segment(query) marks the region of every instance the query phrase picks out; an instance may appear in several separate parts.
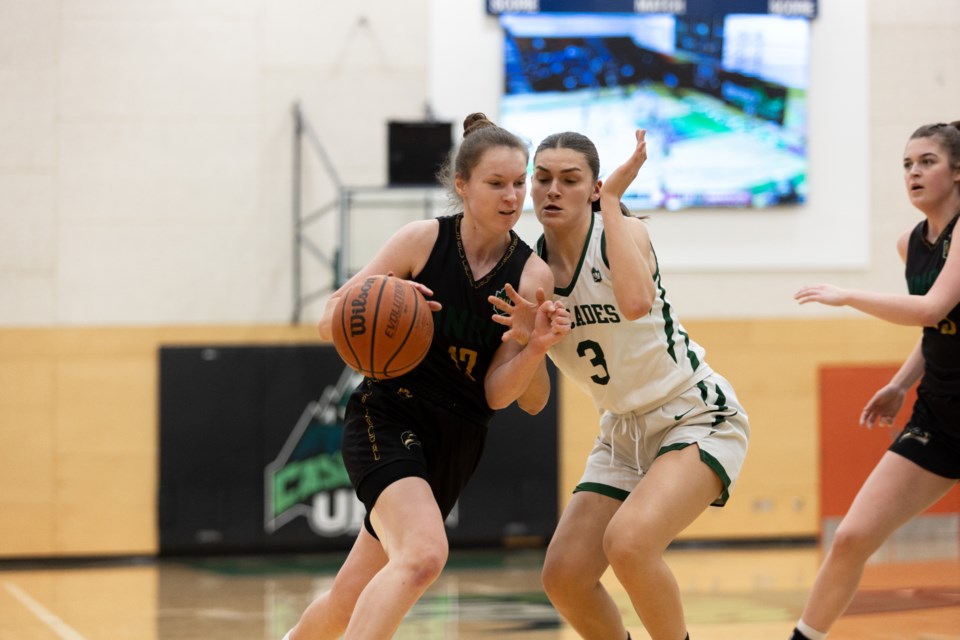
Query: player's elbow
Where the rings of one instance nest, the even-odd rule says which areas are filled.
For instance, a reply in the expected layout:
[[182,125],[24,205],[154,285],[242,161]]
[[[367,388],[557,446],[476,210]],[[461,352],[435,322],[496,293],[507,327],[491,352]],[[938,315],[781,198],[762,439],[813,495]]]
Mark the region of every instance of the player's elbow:
[[493,385],[488,382],[485,391],[485,397],[488,405],[492,410],[497,411],[505,408],[511,404],[516,399],[516,395],[512,396]]
[[322,320],[318,323],[317,328],[320,339],[331,343],[333,339],[332,334],[332,327],[330,322],[326,322]]
[[630,322],[647,315],[652,309],[652,303],[644,300],[633,300],[622,306],[619,309],[622,316]]
[[924,327],[933,327],[938,325],[947,315],[948,311],[945,312],[938,308],[929,308],[922,311],[918,320],[919,324]]
[[633,321],[644,316],[648,313],[650,309],[648,308],[644,310],[636,309],[621,309],[621,314],[625,320],[629,321]]
[[333,311],[336,305],[336,297],[331,297],[328,301],[317,324],[317,330],[320,338],[329,342],[333,340]]
[[625,295],[616,295],[618,312],[627,320],[632,321],[647,315],[652,310],[654,299],[654,291],[630,291],[623,294]]
[[488,397],[487,402],[490,408],[494,411],[498,411],[505,408],[510,405],[510,402],[505,402],[501,400],[496,399],[492,399]]
[[517,402],[519,408],[529,415],[537,415],[544,409],[547,403],[545,399],[539,399],[533,400],[521,397]]

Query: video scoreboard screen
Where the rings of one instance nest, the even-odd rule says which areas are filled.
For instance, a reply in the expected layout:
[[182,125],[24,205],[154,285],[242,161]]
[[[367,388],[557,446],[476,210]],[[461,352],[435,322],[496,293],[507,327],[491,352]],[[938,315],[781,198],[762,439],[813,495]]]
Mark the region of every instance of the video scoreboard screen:
[[[694,207],[766,207],[804,202],[807,195],[807,96],[810,25],[809,17],[761,12],[729,13],[730,8],[789,8],[786,4],[724,1],[724,10],[693,15],[689,9],[717,4],[690,0],[635,0],[630,7],[684,10],[679,13],[568,12],[563,8],[598,4],[540,0],[537,11],[500,14],[504,38],[504,83],[500,106],[500,124],[529,140],[534,147],[548,134],[569,130],[582,132],[597,144],[603,173],[609,172],[628,156],[633,146],[632,130],[645,128],[649,160],[624,200],[631,209],[684,209]],[[607,10],[618,2],[603,2]]]

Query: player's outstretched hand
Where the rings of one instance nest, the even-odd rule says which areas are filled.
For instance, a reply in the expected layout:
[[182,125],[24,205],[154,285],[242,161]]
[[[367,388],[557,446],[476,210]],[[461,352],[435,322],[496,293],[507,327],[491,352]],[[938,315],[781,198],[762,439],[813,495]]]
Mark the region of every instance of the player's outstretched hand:
[[868,428],[878,425],[887,427],[892,426],[894,419],[902,406],[906,395],[904,390],[894,385],[886,385],[877,392],[866,405],[860,416],[860,424]]
[[529,339],[535,328],[538,309],[545,300],[545,294],[542,289],[538,289],[535,302],[528,300],[522,296],[509,283],[504,287],[508,300],[489,295],[488,300],[494,307],[496,311],[492,317],[494,322],[505,326],[509,329],[502,335],[502,341],[513,340],[524,346],[528,343]]
[[509,328],[502,336],[503,341],[513,340],[523,346],[527,345],[532,338],[538,340],[541,347],[545,350],[554,344],[571,330],[571,316],[563,304],[546,299],[546,295],[542,288],[538,288],[534,301],[528,300],[519,294],[511,285],[507,284],[504,289],[508,300],[489,295],[488,300],[498,312],[492,316],[493,321]]
[[622,198],[627,189],[637,176],[647,157],[644,128],[635,131],[636,145],[630,157],[622,164],[613,171],[601,185],[601,197],[605,195],[615,196],[618,201]]
[[846,304],[848,297],[848,291],[833,285],[825,284],[818,284],[802,287],[793,297],[801,304],[805,304],[811,302],[816,302],[831,306],[842,306]]

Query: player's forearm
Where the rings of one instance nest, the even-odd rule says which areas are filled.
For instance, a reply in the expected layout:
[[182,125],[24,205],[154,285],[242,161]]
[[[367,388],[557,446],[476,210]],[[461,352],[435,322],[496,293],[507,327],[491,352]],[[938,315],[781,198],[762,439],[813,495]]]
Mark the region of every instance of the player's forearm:
[[531,415],[536,415],[546,406],[551,389],[550,379],[546,366],[546,361],[544,358],[541,363],[526,389],[517,400],[518,405],[522,410]]
[[505,408],[521,397],[530,385],[539,367],[544,366],[544,360],[546,352],[537,341],[531,341],[509,360],[500,365],[489,373],[485,382],[485,388],[487,401],[490,407],[495,410]]
[[628,320],[632,320],[646,315],[652,307],[656,292],[650,265],[646,259],[645,251],[641,251],[638,242],[645,245],[649,242],[647,238],[636,239],[628,221],[637,222],[621,214],[619,201],[608,195],[603,195],[601,198],[606,246],[605,252],[613,275],[613,288],[618,307]]
[[901,366],[891,380],[889,384],[905,391],[911,387],[922,377],[925,367],[925,362],[922,352],[922,338],[917,343],[911,353]]
[[925,296],[919,295],[891,294],[878,293],[859,290],[847,290],[845,303],[851,307],[875,317],[896,324],[911,326],[934,326],[947,315]]
[[317,324],[318,332],[321,339],[327,341],[332,341],[332,322],[334,310],[337,300],[340,297],[339,292],[329,298],[325,306],[320,319]]

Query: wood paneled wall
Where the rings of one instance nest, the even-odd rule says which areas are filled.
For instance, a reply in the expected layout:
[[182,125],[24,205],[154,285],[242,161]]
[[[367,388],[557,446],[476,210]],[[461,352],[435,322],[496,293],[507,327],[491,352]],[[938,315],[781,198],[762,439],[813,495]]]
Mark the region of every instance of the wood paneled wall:
[[[157,490],[157,354],[160,346],[200,344],[317,344],[313,326],[204,327],[0,329],[0,557],[150,555],[157,552],[156,500]],[[730,380],[749,415],[752,429],[751,446],[744,472],[727,507],[710,510],[684,534],[689,538],[789,537],[814,535],[818,532],[817,366],[827,363],[896,363],[905,358],[920,333],[916,329],[894,327],[869,319],[803,321],[771,320],[685,322],[692,338],[704,345],[711,366]],[[597,415],[591,402],[571,385],[561,383],[561,492],[564,503],[578,478],[596,432]]]
[[315,329],[306,327],[193,327],[0,330],[0,557],[115,555],[150,555],[157,552],[158,350],[161,345],[270,343],[277,344],[317,342]]

